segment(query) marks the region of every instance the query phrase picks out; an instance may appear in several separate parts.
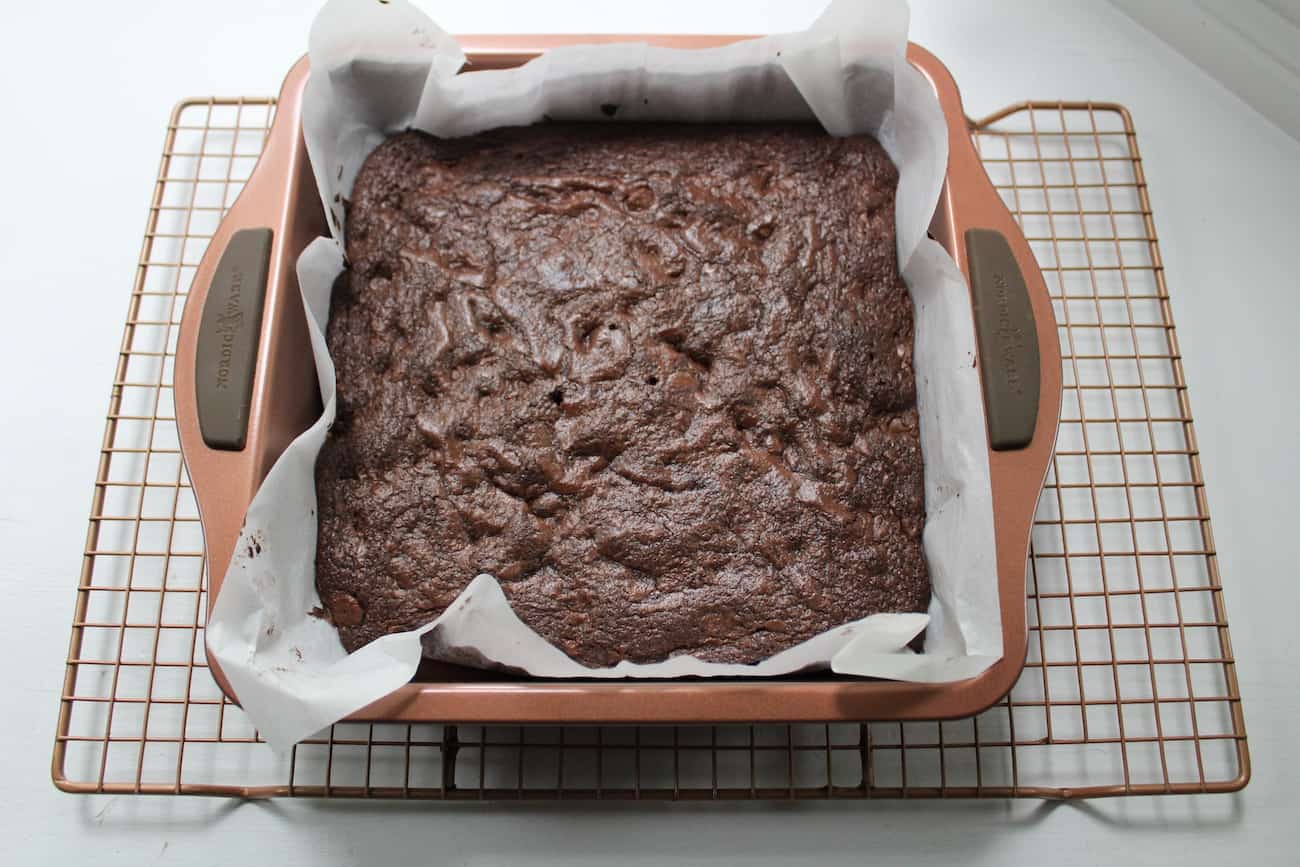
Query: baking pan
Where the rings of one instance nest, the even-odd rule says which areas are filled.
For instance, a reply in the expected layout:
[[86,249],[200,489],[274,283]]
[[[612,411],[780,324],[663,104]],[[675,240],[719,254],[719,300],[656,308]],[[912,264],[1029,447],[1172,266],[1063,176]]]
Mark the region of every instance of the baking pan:
[[[907,57],[932,83],[948,122],[950,148],[947,178],[931,225],[931,235],[947,249],[971,282],[986,413],[1004,655],[980,676],[949,684],[915,684],[841,677],[825,673],[767,679],[642,681],[529,680],[435,662],[424,662],[413,681],[348,717],[355,720],[524,723],[635,723],[773,722],[950,718],[975,714],[1008,693],[1023,668],[1027,646],[1026,565],[1032,520],[1056,435],[1062,384],[1056,324],[1047,291],[1028,244],[987,177],[972,143],[957,87],[945,67],[926,50],[911,44]],[[252,177],[212,238],[192,282],[179,332],[175,369],[175,404],[181,447],[200,513],[206,549],[209,611],[218,594],[248,505],[266,474],[288,443],[319,417],[319,393],[294,266],[306,244],[328,231],[301,133],[301,101],[309,69],[305,57],[291,69],[281,90],[274,123]],[[712,48],[746,36],[462,36],[469,71],[519,65],[551,47],[578,42],[643,41],[676,48]],[[210,659],[211,672],[227,695],[238,701],[217,665]]]

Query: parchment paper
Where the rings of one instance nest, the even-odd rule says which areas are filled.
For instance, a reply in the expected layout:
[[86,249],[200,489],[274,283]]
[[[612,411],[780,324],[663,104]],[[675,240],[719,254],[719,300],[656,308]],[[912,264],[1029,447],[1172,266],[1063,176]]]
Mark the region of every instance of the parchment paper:
[[[963,278],[944,250],[925,236],[947,165],[947,138],[941,110],[926,80],[904,60],[908,11],[902,0],[833,3],[809,30],[707,50],[681,51],[630,43],[559,48],[518,69],[456,74],[465,60],[457,43],[405,0],[330,0],[317,17],[310,36],[311,75],[304,102],[304,133],[323,202],[332,214],[334,239],[317,239],[299,258],[298,269],[325,410],[321,418],[287,448],[256,495],[208,625],[207,644],[252,720],[272,746],[283,749],[409,681],[424,650],[443,659],[505,666],[542,677],[768,676],[827,666],[842,674],[937,682],[970,678],[1002,656],[988,466],[969,297]],[[412,126],[446,138],[550,118],[610,121],[600,106],[617,104],[616,120],[819,120],[832,135],[871,133],[879,139],[901,171],[896,213],[899,263],[915,304],[915,356],[925,473],[926,522],[923,539],[934,591],[929,614],[881,614],[838,627],[752,666],[712,664],[681,656],[660,664],[591,669],[576,664],[518,620],[493,576],[479,574],[441,616],[417,631],[387,636],[347,655],[332,625],[308,613],[319,604],[313,576],[316,536],[314,462],[335,413],[334,370],[324,342],[331,285],[342,267],[343,205],[364,157],[388,135]],[[924,653],[905,647],[925,628]]]

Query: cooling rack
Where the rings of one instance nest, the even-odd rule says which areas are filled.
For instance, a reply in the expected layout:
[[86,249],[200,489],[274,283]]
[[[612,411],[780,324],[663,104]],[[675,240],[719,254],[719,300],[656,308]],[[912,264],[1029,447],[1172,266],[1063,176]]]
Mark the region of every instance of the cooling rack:
[[1026,574],[1030,633],[1028,664],[1009,696],[977,717],[933,722],[775,725],[550,727],[343,723],[277,757],[215,685],[204,659],[205,563],[196,506],[179,453],[172,390],[176,330],[194,271],[215,228],[253,169],[275,110],[273,98],[206,98],[180,103],[169,124],[114,376],[76,599],[53,756],[53,778],[59,789],[81,793],[473,799],[703,799],[1029,796],[1051,798],[1234,791],[1247,783],[1250,771],[1245,729],[1197,445],[1138,144],[1130,116],[1120,105],[1022,102],[970,125],[990,177],[1022,226],[1045,275],[1059,324],[1065,387],[1057,449],[1037,511]]

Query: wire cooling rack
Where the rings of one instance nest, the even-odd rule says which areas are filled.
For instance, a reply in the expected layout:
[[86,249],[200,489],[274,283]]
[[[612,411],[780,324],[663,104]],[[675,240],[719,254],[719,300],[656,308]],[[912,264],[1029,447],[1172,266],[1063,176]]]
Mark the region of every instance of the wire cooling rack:
[[177,328],[194,271],[214,229],[252,171],[272,119],[274,99],[209,99],[178,104],[169,126],[115,373],[77,596],[53,756],[54,783],[71,792],[474,799],[678,799],[1034,796],[1047,798],[1236,791],[1250,778],[1246,737],[1197,447],[1137,141],[1129,114],[1117,105],[1024,102],[970,125],[988,173],[1024,229],[1049,285],[1059,325],[1066,387],[1056,454],[1039,504],[1027,570],[1030,635],[1028,665],[1008,697],[977,717],[943,722],[566,728],[342,723],[280,757],[263,744],[241,710],[224,699],[205,665],[203,627],[206,605],[202,540],[195,503],[179,453],[172,390]]

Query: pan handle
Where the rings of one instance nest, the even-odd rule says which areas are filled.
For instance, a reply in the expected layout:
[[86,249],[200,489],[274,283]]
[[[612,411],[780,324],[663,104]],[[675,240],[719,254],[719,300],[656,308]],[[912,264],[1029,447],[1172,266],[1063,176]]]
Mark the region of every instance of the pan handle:
[[307,79],[308,67],[304,58],[287,75],[262,153],[246,184],[215,232],[197,268],[186,299],[176,347],[174,396],[180,447],[197,502],[204,535],[211,588],[216,591],[236,542],[247,504],[283,448],[320,413],[314,367],[301,359],[311,357],[305,316],[296,286],[295,262],[302,247],[327,230],[301,134],[301,94]]
[[1037,420],[1040,391],[1040,353],[1033,311],[1024,275],[1008,240],[1002,232],[987,228],[969,228],[964,236],[970,283],[990,446],[995,451],[1022,449],[1032,441]]
[[203,302],[194,353],[194,391],[198,422],[204,443],[211,449],[242,451],[246,444],[254,376],[256,370],[273,235],[270,227],[235,229],[217,262]]
[[[222,580],[238,540],[246,509],[263,479],[285,447],[320,415],[320,403],[305,312],[296,279],[296,257],[314,239],[328,232],[301,131],[302,97],[309,74],[305,57],[292,68],[284,81],[262,152],[246,184],[216,230],[198,266],[187,295],[176,347],[174,401],[180,448],[197,505],[204,539],[209,611],[220,594]],[[214,659],[209,661],[212,674],[227,696],[235,697]]]

